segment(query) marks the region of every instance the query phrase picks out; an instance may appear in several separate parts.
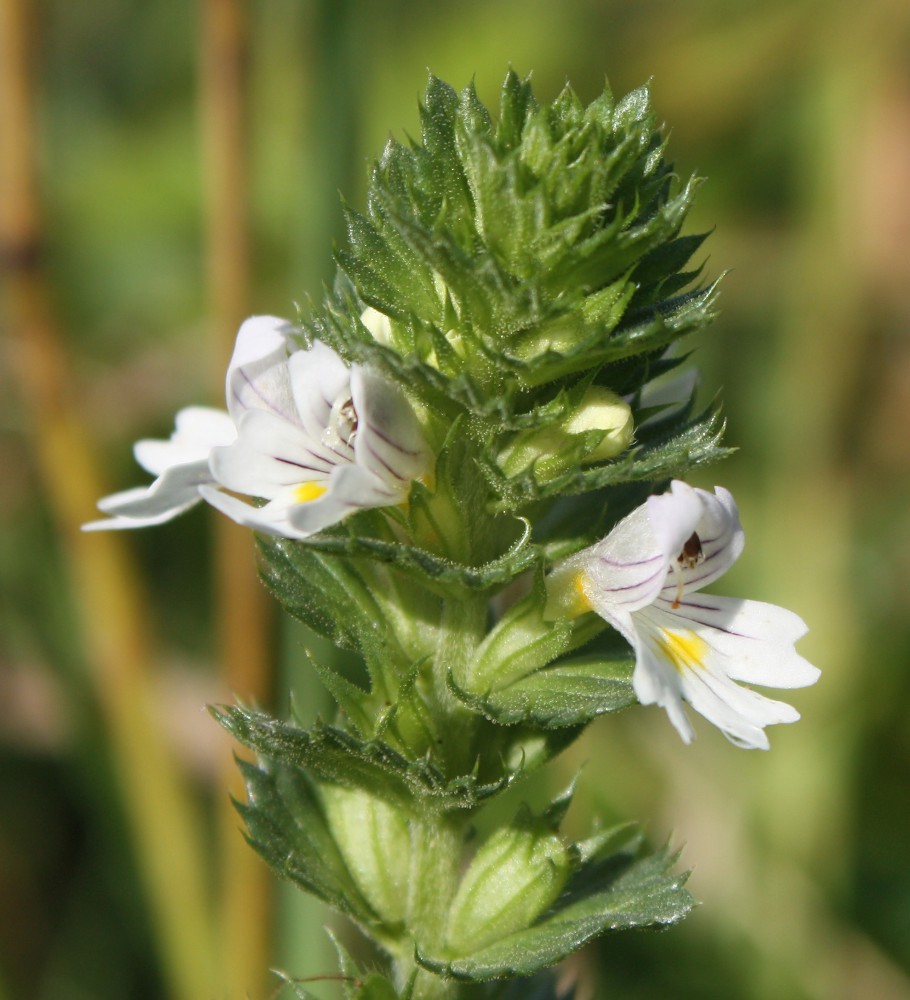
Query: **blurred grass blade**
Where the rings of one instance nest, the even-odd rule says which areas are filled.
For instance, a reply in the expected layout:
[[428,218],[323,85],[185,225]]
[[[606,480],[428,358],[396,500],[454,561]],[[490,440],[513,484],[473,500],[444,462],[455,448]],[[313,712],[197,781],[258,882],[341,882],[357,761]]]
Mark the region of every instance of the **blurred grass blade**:
[[28,412],[35,462],[64,547],[74,600],[80,613],[81,634],[96,696],[101,707],[155,931],[170,995],[179,1000],[194,1000],[212,993],[212,929],[204,882],[205,867],[198,819],[156,716],[151,654],[142,594],[123,538],[116,533],[84,536],[79,525],[91,516],[96,498],[106,492],[95,469],[69,377],[71,368],[64,354],[41,252],[44,236],[35,166],[36,102],[29,74],[32,51],[28,20],[34,9],[26,0],[8,0],[0,6],[3,21],[0,31],[0,122],[3,156],[0,202],[4,208],[1,237],[7,273],[7,305],[13,358]]

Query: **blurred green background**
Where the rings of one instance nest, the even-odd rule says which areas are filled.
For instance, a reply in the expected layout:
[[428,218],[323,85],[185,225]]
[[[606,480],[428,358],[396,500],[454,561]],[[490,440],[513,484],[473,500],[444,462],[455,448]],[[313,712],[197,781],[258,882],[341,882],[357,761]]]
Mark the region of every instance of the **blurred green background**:
[[[689,231],[711,229],[705,271],[724,277],[721,318],[696,346],[705,400],[722,392],[734,457],[696,480],[733,489],[747,530],[747,552],[719,590],[791,606],[812,628],[800,650],[824,671],[818,687],[793,694],[804,721],[772,730],[770,754],[739,752],[704,724],[693,747],[683,748],[661,712],[641,709],[599,722],[557,763],[554,784],[584,765],[570,821],[582,832],[593,815],[644,820],[653,839],[680,843],[701,908],[668,934],[619,936],[590,947],[568,964],[582,997],[855,1000],[910,998],[910,503],[910,9],[905,0],[560,0],[464,0],[460,4],[389,0],[266,0],[241,7],[248,131],[235,160],[247,167],[251,256],[246,311],[289,315],[331,275],[331,244],[342,237],[338,195],[361,206],[368,164],[388,136],[417,132],[417,102],[429,69],[459,89],[473,78],[483,99],[492,103],[507,66],[532,74],[537,96],[550,101],[568,79],[585,102],[599,94],[605,75],[618,94],[649,80],[679,173],[707,176]],[[224,570],[210,512],[200,510],[166,527],[110,541],[125,562],[97,568],[98,553],[71,529],[93,510],[66,508],[69,484],[85,486],[79,450],[54,439],[54,427],[68,426],[103,470],[100,493],[142,482],[129,451],[136,437],[169,435],[174,411],[190,402],[215,402],[231,326],[218,317],[231,280],[212,276],[214,189],[233,160],[205,137],[218,129],[202,79],[223,0],[2,1],[5,56],[16,49],[16,9],[29,12],[35,102],[27,126],[36,142],[43,216],[32,228],[43,248],[38,312],[55,330],[46,351],[30,352],[16,281],[32,267],[22,247],[6,246],[0,402],[0,1000],[180,1000],[271,995],[278,981],[221,984],[210,969],[238,951],[224,941],[263,938],[262,962],[305,976],[335,968],[322,910],[285,889],[263,904],[278,914],[272,925],[225,884],[237,823],[226,814],[225,744],[201,706],[239,689],[222,672]],[[274,640],[275,706],[285,712],[289,689],[312,714],[325,707],[303,660],[304,637],[289,622],[260,626]],[[118,625],[121,603],[132,601],[147,634],[132,646]],[[9,220],[19,207],[7,185],[0,209]],[[121,580],[101,601],[103,573]],[[243,876],[269,891],[259,866]],[[254,578],[249,547],[239,563]]]

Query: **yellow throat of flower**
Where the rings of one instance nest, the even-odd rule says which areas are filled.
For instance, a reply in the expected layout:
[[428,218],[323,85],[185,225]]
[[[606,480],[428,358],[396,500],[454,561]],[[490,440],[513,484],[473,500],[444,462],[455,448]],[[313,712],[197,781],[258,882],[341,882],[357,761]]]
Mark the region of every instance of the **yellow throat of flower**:
[[295,488],[294,493],[295,500],[300,503],[307,503],[320,498],[327,492],[327,488],[323,485],[317,482],[309,481],[302,484]]
[[707,643],[692,630],[673,631],[668,629],[660,629],[656,641],[659,650],[678,672],[682,673],[688,669],[702,669],[708,649]]

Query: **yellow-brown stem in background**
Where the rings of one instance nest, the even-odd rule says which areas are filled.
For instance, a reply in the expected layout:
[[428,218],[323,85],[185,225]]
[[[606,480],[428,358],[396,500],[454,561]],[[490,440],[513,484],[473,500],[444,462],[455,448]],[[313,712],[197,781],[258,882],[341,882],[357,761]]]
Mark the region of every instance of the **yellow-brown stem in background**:
[[[242,0],[203,0],[200,63],[201,114],[204,143],[203,179],[206,193],[207,257],[213,344],[219,393],[236,331],[249,310],[250,244],[248,173],[249,143],[247,120],[249,33],[247,4]],[[243,800],[243,786],[232,755],[238,748],[225,744],[218,780],[221,911],[221,940],[222,996],[255,999],[265,995],[265,977],[271,953],[271,879],[267,869],[242,838],[239,820],[227,794]],[[268,602],[257,577],[250,532],[220,518],[216,527],[215,564],[218,652],[225,697],[236,697],[247,703],[267,705],[273,692],[272,649]]]

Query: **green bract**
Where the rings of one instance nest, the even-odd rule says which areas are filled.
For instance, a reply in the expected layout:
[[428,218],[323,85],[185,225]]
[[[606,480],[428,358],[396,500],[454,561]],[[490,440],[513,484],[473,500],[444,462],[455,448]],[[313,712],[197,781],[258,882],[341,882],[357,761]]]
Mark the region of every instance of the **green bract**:
[[[716,286],[692,286],[700,271],[686,267],[704,237],[678,234],[698,186],[694,179],[682,185],[673,173],[644,88],[617,102],[608,91],[586,108],[568,87],[552,105],[539,106],[527,82],[510,72],[502,88],[498,122],[480,103],[472,86],[460,94],[431,77],[422,109],[422,142],[405,145],[391,140],[372,171],[366,213],[347,210],[349,242],[339,253],[338,295],[304,324],[308,336],[323,339],[354,360],[367,361],[400,380],[441,419],[440,434],[460,415],[478,445],[474,459],[485,469],[491,489],[504,509],[520,508],[519,498],[582,492],[619,481],[666,478],[719,456],[717,416],[710,412],[676,424],[672,433],[635,435],[636,444],[609,476],[582,465],[602,441],[585,434],[560,448],[558,468],[549,470],[544,451],[539,474],[533,462],[506,473],[495,456],[519,449],[534,429],[562,429],[591,385],[631,395],[635,428],[646,415],[633,393],[651,378],[674,366],[665,348],[712,320]],[[380,335],[375,312],[364,326],[359,317],[365,305],[384,316]]]

